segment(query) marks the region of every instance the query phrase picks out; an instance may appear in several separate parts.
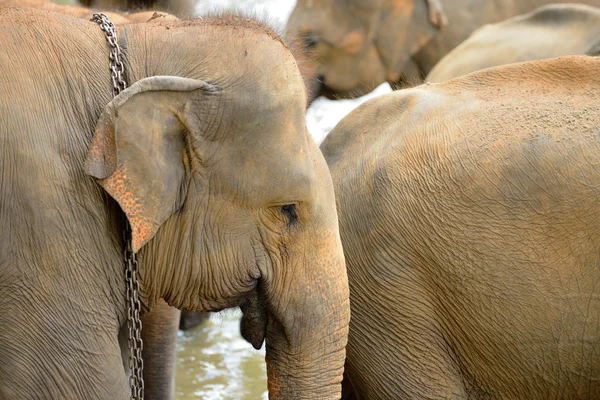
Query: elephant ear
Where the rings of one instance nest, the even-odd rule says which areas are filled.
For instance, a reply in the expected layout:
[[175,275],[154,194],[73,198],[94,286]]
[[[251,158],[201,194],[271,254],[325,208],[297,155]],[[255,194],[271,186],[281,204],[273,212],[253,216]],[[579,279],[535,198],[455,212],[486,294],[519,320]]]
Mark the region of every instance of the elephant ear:
[[99,119],[85,163],[85,172],[98,179],[99,184],[118,202],[128,219],[132,229],[132,246],[135,253],[155,235],[160,225],[183,205],[190,177],[190,154],[185,136],[198,129],[199,123],[195,112],[202,101],[208,101],[207,96],[217,91],[214,86],[199,80],[168,76],[156,76],[141,80],[122,92],[109,103]]
[[393,2],[384,8],[380,16],[379,29],[374,40],[375,45],[388,70],[387,79],[391,81],[398,80],[404,70],[410,62],[412,57],[420,51],[438,34],[437,30],[428,20],[429,13],[426,2],[422,0],[415,0],[411,2]]

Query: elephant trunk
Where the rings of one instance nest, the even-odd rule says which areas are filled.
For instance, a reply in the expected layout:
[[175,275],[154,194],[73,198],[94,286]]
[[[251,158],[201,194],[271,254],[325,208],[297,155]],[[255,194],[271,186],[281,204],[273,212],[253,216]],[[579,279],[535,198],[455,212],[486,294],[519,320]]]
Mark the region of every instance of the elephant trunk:
[[150,313],[145,315],[142,319],[142,337],[144,345],[143,351],[145,394],[145,400],[159,399],[164,400],[169,400],[174,398],[175,389],[174,382],[176,355],[177,332],[179,323],[180,313],[178,309],[169,306],[164,300],[160,299]]
[[296,273],[291,277],[292,283],[287,288],[288,293],[276,293],[277,299],[285,299],[277,306],[271,306],[269,311],[266,338],[266,355],[269,395],[270,399],[340,399],[350,312],[348,286],[344,258],[337,230],[326,232],[319,240],[320,245],[306,253],[305,260],[308,264],[301,267],[288,269]]

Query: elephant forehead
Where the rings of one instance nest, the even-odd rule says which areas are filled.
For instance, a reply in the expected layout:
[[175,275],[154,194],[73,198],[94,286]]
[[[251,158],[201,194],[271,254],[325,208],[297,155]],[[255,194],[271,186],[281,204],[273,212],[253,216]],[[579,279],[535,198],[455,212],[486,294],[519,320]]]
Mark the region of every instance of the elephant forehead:
[[[314,191],[316,176],[307,144],[307,134],[301,135],[273,136],[270,140],[240,140],[232,143],[221,150],[225,154],[215,166],[216,175],[215,183],[222,191],[231,192],[232,196],[243,197],[245,201],[252,203],[308,201],[314,196]],[[250,134],[245,138],[253,138]]]
[[245,91],[251,93],[255,100],[273,95],[279,91],[281,95],[291,92],[302,102],[303,92],[303,80],[293,55],[280,38],[268,28],[260,23],[242,18],[209,18],[203,20],[164,22],[149,24],[136,24],[127,29],[128,43],[128,54],[133,76],[164,75],[181,76],[213,83],[239,97]]

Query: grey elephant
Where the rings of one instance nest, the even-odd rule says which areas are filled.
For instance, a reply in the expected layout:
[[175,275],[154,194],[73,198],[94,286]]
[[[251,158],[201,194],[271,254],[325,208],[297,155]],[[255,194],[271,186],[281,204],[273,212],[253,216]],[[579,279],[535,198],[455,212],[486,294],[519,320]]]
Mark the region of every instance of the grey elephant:
[[439,84],[430,84],[381,96],[362,105],[342,120],[321,145],[334,181],[342,239],[349,277],[352,316],[348,342],[344,399],[600,399],[600,59],[581,55],[491,68]]
[[141,309],[150,311],[159,298],[184,311],[215,311],[240,305],[243,311],[242,332],[257,349],[265,341],[270,399],[339,399],[349,318],[347,278],[339,234],[332,182],[324,159],[305,129],[306,92],[293,55],[277,34],[259,22],[239,17],[206,18],[202,20],[130,24],[117,28],[129,87],[112,100],[113,84],[109,67],[109,44],[96,23],[41,10],[6,8],[0,10],[0,57],[2,98],[0,106],[0,294],[0,398],[89,399],[125,399],[130,397],[117,334],[126,321],[127,305],[122,236],[126,217],[132,228],[132,249],[138,253]]

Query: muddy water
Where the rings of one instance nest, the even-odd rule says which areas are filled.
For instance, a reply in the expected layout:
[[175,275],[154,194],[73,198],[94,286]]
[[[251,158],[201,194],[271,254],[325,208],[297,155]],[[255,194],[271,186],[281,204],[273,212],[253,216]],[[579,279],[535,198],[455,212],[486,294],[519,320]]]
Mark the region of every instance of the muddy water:
[[244,400],[267,399],[266,371],[264,357],[264,349],[257,351],[239,335],[239,324],[240,312],[231,310],[216,314],[212,314],[209,320],[201,325],[185,332],[180,331],[177,348],[176,393],[176,400]]

